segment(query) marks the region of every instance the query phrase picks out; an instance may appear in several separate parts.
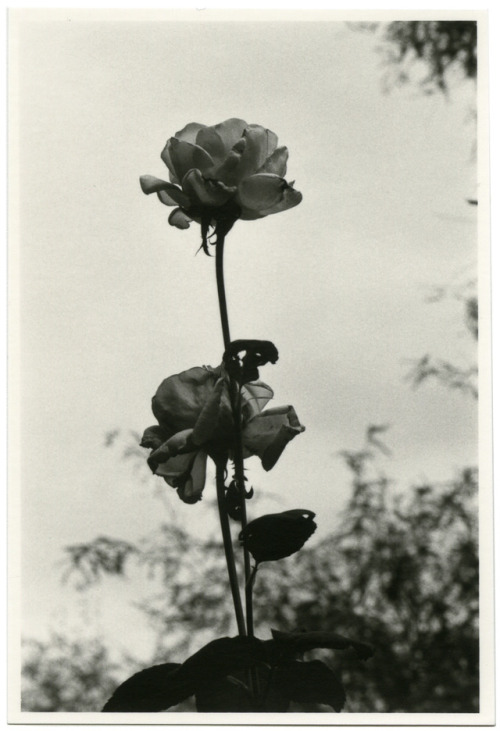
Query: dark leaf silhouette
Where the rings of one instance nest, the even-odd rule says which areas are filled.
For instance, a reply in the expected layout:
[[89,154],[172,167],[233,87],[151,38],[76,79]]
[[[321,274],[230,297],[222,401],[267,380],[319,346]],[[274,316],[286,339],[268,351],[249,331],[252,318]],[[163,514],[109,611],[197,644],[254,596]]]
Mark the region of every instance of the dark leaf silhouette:
[[208,679],[204,686],[197,691],[196,696],[196,707],[198,712],[250,712],[254,709],[250,692],[246,685],[240,680],[232,676],[212,680]]
[[240,540],[244,546],[251,554],[257,563],[265,561],[272,561],[287,557],[298,551],[315,531],[317,526],[313,519],[315,515],[312,511],[299,509],[295,509],[275,514],[264,515],[250,522],[240,534]]
[[317,703],[330,705],[335,711],[340,712],[345,704],[346,696],[342,683],[329,667],[320,661],[315,660],[310,662],[291,662],[281,665],[276,672],[274,683],[279,692],[291,701],[302,703]]
[[204,686],[196,695],[196,704],[198,712],[233,712],[237,713],[250,712],[286,712],[290,704],[288,696],[283,694],[273,681],[276,672],[265,666],[259,666],[253,670],[253,678],[256,683],[257,693],[254,697],[248,686],[249,681],[248,673],[241,672],[234,675],[207,682]]
[[278,646],[280,646],[294,654],[302,653],[314,649],[320,648],[338,650],[344,650],[350,648],[354,649],[360,658],[364,660],[374,655],[372,647],[366,644],[333,632],[323,631],[317,631],[290,633],[281,632],[276,630],[271,630],[274,639]]
[[155,712],[163,710],[167,707],[166,702],[170,689],[170,698],[175,698],[174,693],[178,693],[178,700],[171,700],[168,705],[173,705],[192,694],[188,687],[184,695],[184,690],[177,682],[175,692],[170,681],[181,664],[173,663],[166,663],[145,669],[133,675],[117,688],[113,695],[107,702],[102,710],[106,712]]
[[155,712],[167,709],[194,694],[207,683],[235,672],[252,666],[266,659],[266,645],[257,639],[249,637],[220,638],[211,642],[189,658],[181,665],[169,663],[152,667],[135,674],[120,686],[102,709],[107,712]]

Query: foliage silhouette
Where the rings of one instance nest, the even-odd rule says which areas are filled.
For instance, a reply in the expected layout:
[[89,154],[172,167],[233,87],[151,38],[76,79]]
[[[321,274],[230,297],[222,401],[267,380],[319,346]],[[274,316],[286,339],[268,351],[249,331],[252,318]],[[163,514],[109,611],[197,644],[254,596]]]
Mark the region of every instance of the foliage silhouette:
[[[378,463],[378,455],[388,453],[380,437],[385,427],[369,426],[364,445],[340,455],[352,475],[351,494],[336,531],[329,537],[278,564],[263,565],[255,585],[255,632],[263,637],[269,625],[293,633],[300,629],[346,634],[376,649],[365,668],[353,650],[342,653],[342,663],[320,648],[312,651],[313,659],[321,660],[341,676],[348,698],[344,709],[353,712],[478,712],[479,661],[478,632],[477,469],[465,468],[445,483],[422,483],[404,491],[394,489]],[[158,638],[152,664],[187,656],[204,640],[234,632],[234,622],[223,581],[225,568],[218,541],[201,541],[170,522],[151,535],[125,557],[124,573],[136,560],[160,579],[163,588],[141,604]],[[106,561],[94,574],[99,581],[103,570],[112,573],[112,563]],[[74,570],[89,572],[80,564]]]
[[[479,676],[478,627],[477,470],[469,467],[444,484],[419,484],[404,492],[389,490],[390,478],[376,469],[378,452],[385,450],[377,435],[384,429],[372,425],[361,448],[341,454],[352,476],[352,495],[341,517],[340,527],[327,538],[280,564],[264,567],[255,585],[255,631],[271,625],[279,627],[273,642],[288,636],[304,651],[313,651],[315,658],[307,663],[290,660],[280,668],[275,703],[294,700],[308,710],[324,710],[322,703],[330,703],[337,711],[344,707],[343,685],[349,691],[345,710],[361,712],[477,712]],[[141,605],[158,633],[154,662],[193,650],[193,638],[230,634],[234,620],[227,601],[220,541],[201,541],[170,521],[137,545],[103,536],[90,543],[67,547],[68,577],[76,576],[85,587],[107,575],[124,576],[132,562],[138,562],[161,578],[162,591]],[[118,670],[100,644],[69,643],[58,635],[47,643],[31,641],[24,667],[23,709],[28,710],[96,710],[117,685]],[[383,25],[381,36],[392,85],[416,81],[425,93],[447,93],[456,79],[476,79],[476,22],[400,21]],[[450,386],[476,394],[470,387],[475,371],[459,373],[454,366],[425,357],[418,364],[413,378],[421,381],[433,376]],[[234,678],[223,674],[207,694],[190,686],[182,692],[197,693],[198,710],[215,710],[214,703],[227,708],[228,683],[241,682],[237,671]],[[307,637],[330,634],[332,629],[360,639],[343,656],[340,681],[340,662],[321,649],[330,645],[309,645]],[[477,297],[466,301],[466,315],[470,331],[477,340]],[[359,662],[359,650],[369,644],[377,648],[366,674]],[[302,673],[312,668],[317,682],[312,692],[303,679]],[[243,363],[254,376],[259,361]],[[183,665],[168,663],[169,674]]]
[[84,712],[92,712],[101,706],[117,685],[117,681],[124,669],[111,659],[107,650],[99,639],[72,641],[56,632],[50,636],[48,641],[28,640],[23,643],[22,694],[22,710],[33,712],[77,711]]
[[380,40],[379,51],[387,68],[384,80],[386,88],[405,85],[410,83],[417,84],[425,94],[442,93],[447,94],[452,86],[463,80],[477,80],[477,21],[456,21],[418,20],[416,21],[395,21],[387,23],[370,22],[349,24],[356,29],[377,33]]

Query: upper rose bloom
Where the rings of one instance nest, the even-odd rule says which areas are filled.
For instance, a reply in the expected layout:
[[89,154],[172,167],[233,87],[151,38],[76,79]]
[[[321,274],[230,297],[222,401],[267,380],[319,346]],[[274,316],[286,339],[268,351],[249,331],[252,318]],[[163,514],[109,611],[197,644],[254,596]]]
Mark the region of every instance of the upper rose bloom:
[[[152,401],[152,411],[160,424],[146,428],[140,446],[152,449],[148,463],[154,473],[163,477],[169,485],[177,488],[179,497],[186,503],[194,503],[200,500],[205,483],[207,455],[224,449],[231,452],[234,425],[228,390],[228,379],[222,367],[217,368],[205,367],[195,367],[166,379],[161,383]],[[264,469],[269,470],[273,467],[289,441],[304,430],[292,405],[261,411],[273,396],[272,389],[261,381],[255,381],[242,386],[242,429],[244,456],[258,455],[261,459]]]
[[148,174],[140,178],[141,188],[146,194],[157,193],[160,201],[169,206],[179,206],[169,215],[169,223],[181,229],[188,228],[192,219],[202,224],[203,244],[206,251],[208,226],[212,226],[224,236],[237,219],[253,220],[294,207],[300,203],[303,195],[284,179],[288,156],[287,147],[277,147],[278,139],[275,133],[257,124],[248,124],[239,118],[232,118],[213,126],[190,123],[168,140],[161,156],[169,170],[170,183]]

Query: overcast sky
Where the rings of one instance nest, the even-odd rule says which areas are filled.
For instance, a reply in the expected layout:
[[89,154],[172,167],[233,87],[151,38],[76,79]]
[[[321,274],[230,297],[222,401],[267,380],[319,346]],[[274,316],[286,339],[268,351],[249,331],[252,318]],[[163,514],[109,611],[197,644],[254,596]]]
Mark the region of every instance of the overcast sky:
[[[447,98],[422,96],[414,87],[383,94],[381,80],[383,72],[372,36],[356,32],[343,23],[204,23],[86,20],[70,9],[53,22],[46,16],[17,24],[12,47],[17,74],[12,91],[18,93],[16,142],[19,254],[19,326],[22,447],[23,629],[28,636],[86,621],[109,635],[117,647],[129,633],[127,599],[147,591],[146,583],[112,583],[112,588],[84,597],[86,615],[81,615],[73,588],[60,588],[58,563],[65,545],[108,535],[134,541],[171,514],[203,535],[213,485],[207,484],[207,499],[194,506],[184,505],[166,484],[167,509],[103,440],[107,430],[141,431],[153,423],[149,400],[163,378],[192,366],[220,363],[222,349],[213,261],[199,252],[199,227],[182,232],[167,225],[168,209],[140,192],[139,175],[166,176],[160,154],[167,138],[192,120],[211,125],[234,115],[272,129],[290,152],[288,175],[305,197],[296,209],[255,222],[238,222],[227,238],[226,275],[232,336],[274,340],[280,352],[279,362],[260,371],[275,392],[274,405],[292,403],[307,431],[291,443],[275,468],[266,475],[255,458],[248,462],[250,481],[260,496],[276,492],[281,502],[261,500],[257,510],[303,507],[316,511],[319,538],[333,530],[350,484],[337,452],[361,446],[367,424],[390,424],[385,440],[393,453],[382,464],[403,490],[421,479],[442,480],[477,460],[476,403],[431,382],[416,390],[406,380],[412,361],[426,354],[467,367],[476,357],[456,295],[476,274],[476,211],[465,199],[477,195],[473,157],[474,130],[467,120],[471,89],[462,88]],[[437,286],[447,288],[443,301],[430,304],[427,299]],[[138,614],[136,636],[145,634]]]

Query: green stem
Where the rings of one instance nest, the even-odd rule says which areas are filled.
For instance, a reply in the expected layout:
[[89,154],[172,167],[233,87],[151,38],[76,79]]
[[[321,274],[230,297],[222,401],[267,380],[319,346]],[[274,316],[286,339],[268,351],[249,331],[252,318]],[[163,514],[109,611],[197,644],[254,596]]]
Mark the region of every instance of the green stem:
[[233,600],[238,631],[239,635],[244,636],[246,633],[245,620],[241,600],[233,550],[229,521],[225,505],[225,473],[226,465],[225,461],[216,461],[216,480],[218,507],[225,554],[230,586]]

